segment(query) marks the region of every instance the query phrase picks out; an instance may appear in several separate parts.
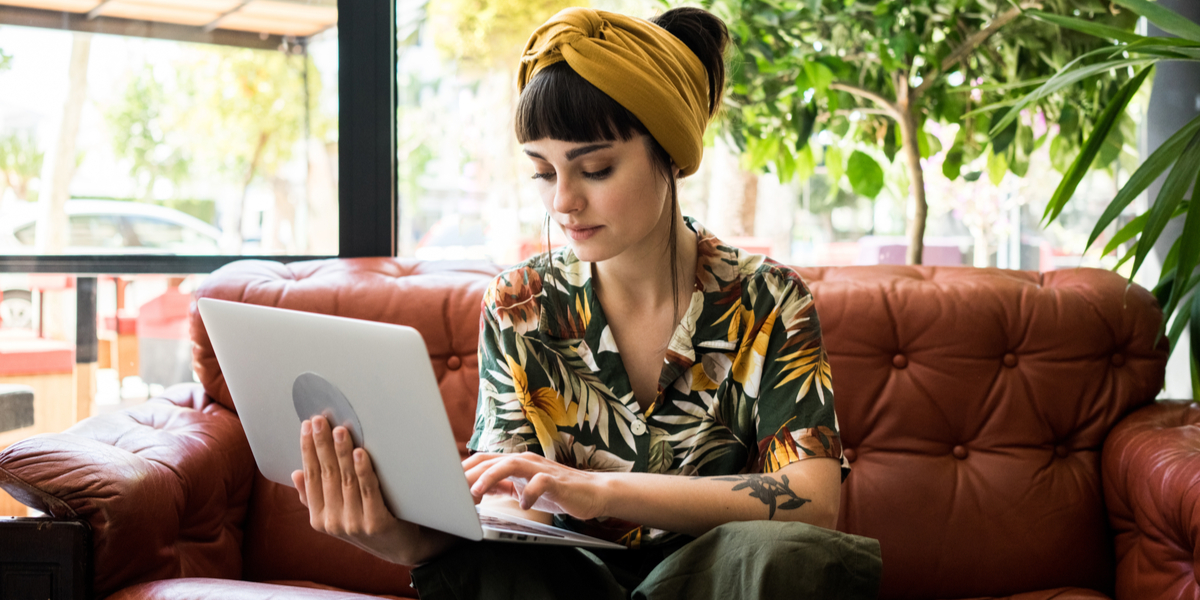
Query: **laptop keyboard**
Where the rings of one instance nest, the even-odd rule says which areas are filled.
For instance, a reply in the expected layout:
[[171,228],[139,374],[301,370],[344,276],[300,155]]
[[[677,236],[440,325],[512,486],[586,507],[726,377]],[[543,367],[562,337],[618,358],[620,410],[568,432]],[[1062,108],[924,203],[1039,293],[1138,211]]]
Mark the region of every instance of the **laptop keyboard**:
[[568,536],[530,527],[517,523],[501,519],[491,515],[481,514],[479,516],[481,524],[486,527],[512,532],[529,534],[547,537],[564,538]]

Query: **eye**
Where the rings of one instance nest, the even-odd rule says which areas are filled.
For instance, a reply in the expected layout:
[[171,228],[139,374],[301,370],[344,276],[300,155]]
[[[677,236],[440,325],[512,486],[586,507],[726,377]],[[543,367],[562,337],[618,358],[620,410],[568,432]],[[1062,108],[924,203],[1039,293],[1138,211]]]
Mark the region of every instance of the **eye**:
[[599,171],[593,172],[583,172],[583,176],[588,179],[598,180],[603,179],[610,175],[613,169],[611,166],[606,168]]
[[535,172],[531,179],[538,180],[549,180],[554,178],[555,174],[554,172]]

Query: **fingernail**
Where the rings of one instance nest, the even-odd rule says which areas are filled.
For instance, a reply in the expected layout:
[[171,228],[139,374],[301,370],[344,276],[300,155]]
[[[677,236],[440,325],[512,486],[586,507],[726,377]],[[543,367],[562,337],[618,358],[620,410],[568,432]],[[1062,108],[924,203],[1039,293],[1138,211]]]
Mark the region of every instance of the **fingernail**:
[[333,436],[336,442],[340,442],[344,441],[346,434],[345,430],[342,428],[335,428],[333,432]]
[[323,430],[323,419],[313,419],[313,430],[319,432]]
[[304,420],[302,423],[301,432],[305,435],[311,435],[311,422],[308,420]]
[[363,460],[363,450],[356,449],[352,454],[355,463],[361,463]]

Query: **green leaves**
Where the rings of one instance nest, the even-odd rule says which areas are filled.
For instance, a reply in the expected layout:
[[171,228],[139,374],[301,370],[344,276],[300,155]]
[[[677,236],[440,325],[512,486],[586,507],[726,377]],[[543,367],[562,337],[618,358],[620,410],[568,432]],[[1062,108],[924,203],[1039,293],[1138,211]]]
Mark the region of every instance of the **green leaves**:
[[1060,15],[1048,13],[1038,10],[1028,10],[1025,14],[1032,17],[1058,26],[1101,38],[1115,40],[1128,43],[1140,40],[1141,36],[1131,32],[1091,21]]
[[[1018,101],[992,128],[991,134],[994,135],[1005,128],[1019,116],[1022,111],[1037,101],[1074,84],[1096,75],[1129,67],[1139,67],[1148,65],[1156,61],[1151,58],[1143,58],[1131,59],[1122,58],[1084,66],[1063,71],[1056,75],[1032,93]],[[1120,47],[1118,46],[1113,49],[1119,51]]]
[[1123,114],[1130,101],[1151,72],[1152,68],[1146,68],[1122,87],[1117,96],[1105,109],[1100,116],[1095,127],[1076,160],[1065,174],[1049,203],[1043,216],[1044,221],[1051,222],[1059,215],[1098,155],[1118,120]]
[[1113,3],[1125,7],[1146,18],[1164,31],[1193,42],[1200,42],[1200,26],[1177,13],[1159,4],[1143,0],[1113,0]]
[[1189,142],[1200,130],[1200,118],[1198,116],[1173,135],[1145,160],[1143,164],[1139,167],[1105,210],[1099,219],[1089,238],[1087,248],[1091,246],[1112,221],[1116,219],[1131,202],[1151,185],[1164,172],[1176,161]]
[[[1193,138],[1175,166],[1168,175],[1158,196],[1151,208],[1145,230],[1139,239],[1133,272],[1136,273],[1173,214],[1187,189],[1191,186],[1200,170],[1200,134]],[[1182,255],[1183,249],[1181,246],[1179,263],[1182,268],[1187,259],[1195,267],[1195,257],[1188,259]],[[1191,270],[1184,272],[1181,267],[1180,273],[1190,274]],[[1190,212],[1197,211],[1194,206]]]
[[1187,292],[1188,278],[1200,262],[1200,203],[1192,202],[1185,219],[1183,229],[1177,242],[1180,247],[1178,264],[1176,268],[1179,275],[1174,285],[1167,305],[1164,309],[1165,314],[1170,314],[1181,301]]
[[956,142],[947,153],[942,165],[943,175],[952,181],[957,179],[961,173],[961,171],[964,161],[964,151],[961,144]]
[[855,193],[874,200],[883,188],[884,182],[884,172],[878,163],[870,156],[856,149],[851,155],[847,165],[846,174]]

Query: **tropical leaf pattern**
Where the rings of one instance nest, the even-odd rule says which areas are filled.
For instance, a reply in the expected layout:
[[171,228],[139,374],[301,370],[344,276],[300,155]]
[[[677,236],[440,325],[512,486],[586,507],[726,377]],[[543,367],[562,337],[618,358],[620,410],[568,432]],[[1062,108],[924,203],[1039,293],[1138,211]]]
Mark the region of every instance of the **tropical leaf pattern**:
[[[843,478],[848,474],[834,410],[832,379],[811,294],[797,273],[769,259],[723,244],[694,220],[686,219],[699,238],[696,282],[690,305],[669,342],[655,402],[643,412],[638,405],[591,280],[591,264],[579,260],[567,247],[547,257],[539,256],[500,274],[490,285],[483,299],[479,351],[480,387],[474,435],[468,445],[471,450],[503,453],[531,451],[583,470],[710,476],[775,472],[796,461],[819,456],[840,460]],[[675,534],[611,518],[582,523],[565,516],[555,517],[559,525],[635,547],[662,543]]]

